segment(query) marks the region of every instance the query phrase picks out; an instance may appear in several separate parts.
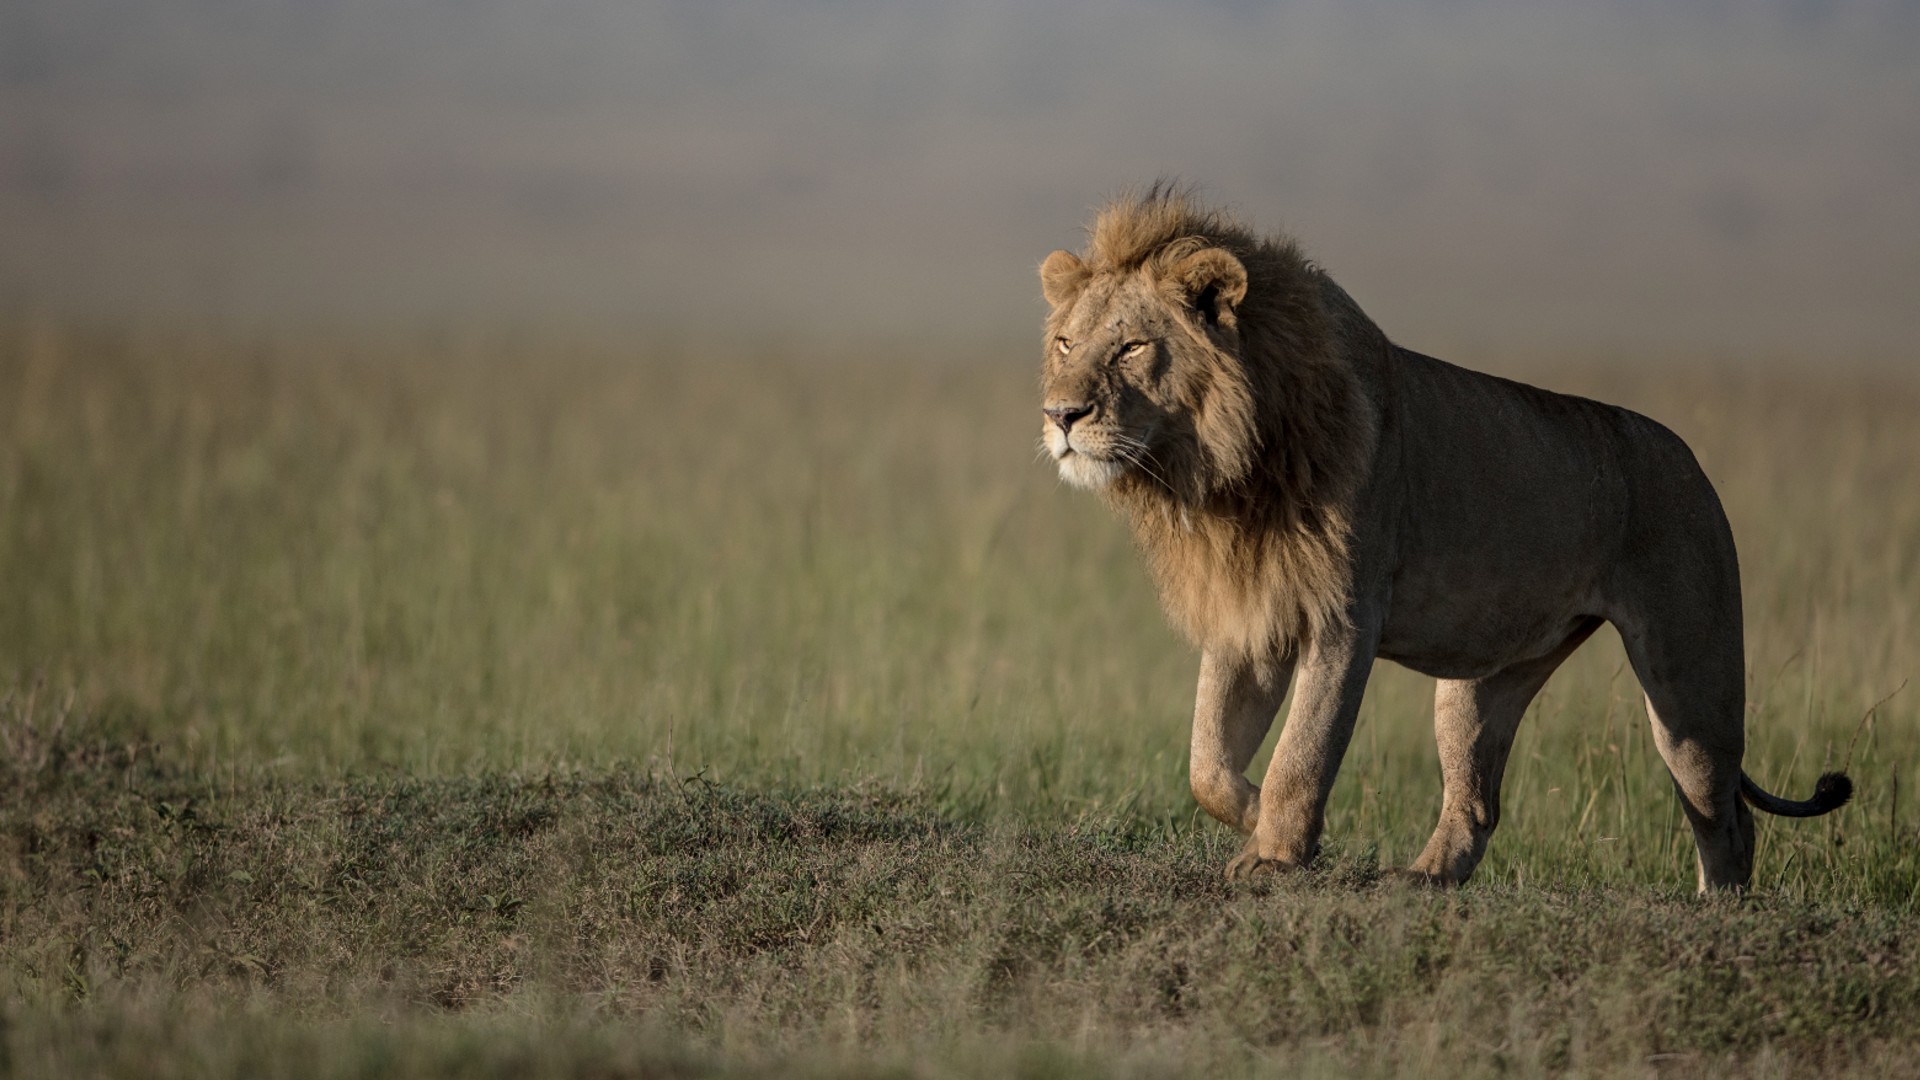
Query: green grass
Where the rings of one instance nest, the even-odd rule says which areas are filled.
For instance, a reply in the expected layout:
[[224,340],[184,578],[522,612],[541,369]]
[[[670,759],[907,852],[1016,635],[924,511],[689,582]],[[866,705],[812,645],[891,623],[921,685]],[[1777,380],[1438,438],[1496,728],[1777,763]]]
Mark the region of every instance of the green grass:
[[1378,870],[1415,854],[1439,806],[1426,680],[1382,666],[1333,800],[1325,866],[1297,879],[1233,889],[1217,879],[1234,839],[1196,814],[1184,787],[1194,655],[1167,630],[1121,528],[1036,461],[1028,350],[969,357],[718,355],[652,342],[625,347],[527,335],[337,338],[0,324],[0,1048],[0,1072],[52,1075],[724,1075],[769,1072],[906,1075],[1498,1072],[1916,1072],[1920,689],[1900,690],[1920,659],[1920,388],[1887,376],[1591,367],[1508,372],[1641,408],[1686,436],[1719,486],[1744,556],[1750,667],[1749,772],[1795,796],[1825,767],[1850,768],[1856,804],[1820,822],[1764,821],[1754,896],[1738,904],[1692,900],[1691,847],[1616,641],[1604,632],[1551,681],[1523,729],[1508,775],[1503,826],[1472,886],[1441,897],[1381,885]]

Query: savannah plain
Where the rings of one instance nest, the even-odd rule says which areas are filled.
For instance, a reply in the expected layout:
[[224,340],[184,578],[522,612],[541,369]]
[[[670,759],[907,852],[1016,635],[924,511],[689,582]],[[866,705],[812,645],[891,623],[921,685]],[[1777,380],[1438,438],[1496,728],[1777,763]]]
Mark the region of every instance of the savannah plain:
[[1427,680],[1382,664],[1332,801],[1325,855],[1308,873],[1230,886],[1220,873],[1239,841],[1197,811],[1187,791],[1185,749],[1197,656],[1168,630],[1120,524],[1035,457],[1037,344],[959,355],[885,350],[849,357],[502,332],[336,337],[14,317],[0,328],[0,1074],[29,1076],[553,1076],[1920,1075],[1920,623],[1920,384],[1888,372],[1544,358],[1493,370],[1641,409],[1686,437],[1719,488],[1743,555],[1749,669],[1747,770],[1767,788],[1802,797],[1821,770],[1847,768],[1859,788],[1851,806],[1816,822],[1762,818],[1754,891],[1739,899],[1693,897],[1693,849],[1616,638],[1604,630],[1549,683],[1524,723],[1506,780],[1504,822],[1476,879],[1457,892],[1408,891],[1381,876],[1419,851],[1440,803]]

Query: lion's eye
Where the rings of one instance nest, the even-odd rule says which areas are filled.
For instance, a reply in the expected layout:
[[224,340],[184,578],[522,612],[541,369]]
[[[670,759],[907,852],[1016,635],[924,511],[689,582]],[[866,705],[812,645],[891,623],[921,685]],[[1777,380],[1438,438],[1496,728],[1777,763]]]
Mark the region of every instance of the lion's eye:
[[1149,343],[1145,341],[1131,341],[1122,345],[1116,357],[1125,357],[1137,355],[1148,347]]
[[1056,338],[1055,345],[1058,352],[1063,355],[1069,353],[1072,347],[1070,341],[1064,337]]

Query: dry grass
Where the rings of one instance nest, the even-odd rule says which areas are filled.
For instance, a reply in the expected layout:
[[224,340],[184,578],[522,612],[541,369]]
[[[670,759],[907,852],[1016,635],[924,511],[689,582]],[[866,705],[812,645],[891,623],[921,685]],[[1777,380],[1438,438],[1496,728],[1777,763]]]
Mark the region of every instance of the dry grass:
[[1030,359],[735,357],[497,336],[336,341],[0,323],[0,732],[0,965],[10,1059],[18,1072],[560,1074],[1166,1072],[1306,1067],[1325,1072],[1742,1070],[1786,1076],[1910,1066],[1916,1020],[1916,690],[1920,593],[1920,389],[1894,378],[1741,371],[1539,371],[1535,381],[1640,407],[1686,436],[1721,489],[1745,560],[1751,692],[1749,771],[1797,795],[1824,766],[1848,765],[1860,786],[1855,806],[1822,822],[1764,824],[1757,897],[1739,906],[1691,901],[1691,850],[1616,642],[1597,639],[1550,684],[1524,729],[1509,775],[1506,819],[1474,886],[1451,898],[1378,887],[1377,866],[1414,854],[1439,804],[1425,680],[1382,667],[1333,803],[1328,868],[1301,881],[1231,892],[1215,881],[1230,838],[1193,814],[1183,769],[1194,657],[1168,633],[1119,527],[1034,462]]
[[1221,1075],[1292,1063],[1331,1073],[1641,1071],[1649,1061],[1796,1074],[1898,1066],[1920,1019],[1920,963],[1910,911],[1773,890],[1744,902],[1701,902],[1668,889],[1484,885],[1444,895],[1383,883],[1371,853],[1343,851],[1302,877],[1231,888],[1218,873],[1230,840],[1220,829],[1158,829],[1125,815],[1074,823],[973,825],[885,787],[755,791],[623,770],[422,779],[401,775],[281,783],[257,774],[212,777],[168,760],[165,749],[128,733],[87,726],[53,735],[14,719],[0,830],[12,843],[4,955],[13,1059],[29,1072],[134,1074],[154,1060],[182,1074],[358,1075],[396,1056],[424,1075],[696,1074],[754,1070],[982,1075],[1070,1070]]

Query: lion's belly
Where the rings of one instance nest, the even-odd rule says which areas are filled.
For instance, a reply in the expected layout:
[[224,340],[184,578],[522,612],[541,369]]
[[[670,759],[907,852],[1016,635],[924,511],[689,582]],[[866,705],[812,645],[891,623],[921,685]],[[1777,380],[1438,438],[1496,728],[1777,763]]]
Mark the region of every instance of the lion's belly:
[[1435,678],[1470,679],[1488,676],[1515,663],[1549,655],[1590,619],[1599,605],[1598,599],[1573,583],[1542,581],[1530,574],[1521,580],[1506,580],[1479,588],[1396,588],[1384,622],[1376,655]]
[[1425,422],[1397,429],[1398,449],[1384,484],[1367,564],[1356,568],[1363,596],[1370,592],[1386,605],[1377,654],[1437,678],[1468,679],[1490,675],[1513,664],[1551,654],[1578,628],[1610,610],[1602,593],[1618,557],[1630,507],[1613,431],[1618,409],[1505,383],[1418,358],[1408,361],[1402,397],[1431,407]]

